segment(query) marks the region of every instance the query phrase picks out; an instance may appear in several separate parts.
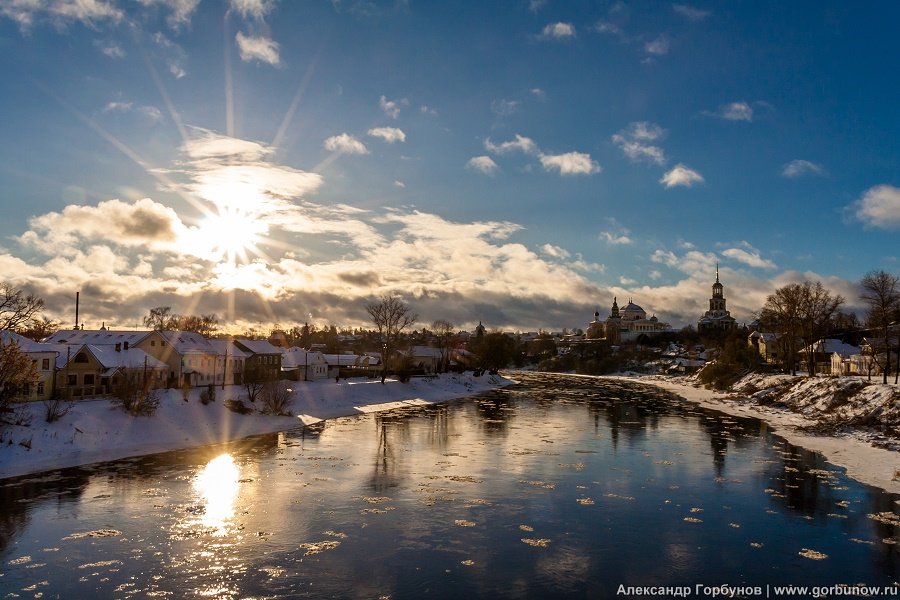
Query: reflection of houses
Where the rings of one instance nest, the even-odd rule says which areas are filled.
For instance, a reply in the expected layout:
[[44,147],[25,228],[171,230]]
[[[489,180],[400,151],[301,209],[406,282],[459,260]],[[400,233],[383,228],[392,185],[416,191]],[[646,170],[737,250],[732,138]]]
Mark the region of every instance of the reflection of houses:
[[328,377],[338,377],[342,369],[359,368],[365,368],[377,364],[374,358],[367,355],[356,355],[348,352],[343,354],[324,354],[322,355],[328,366]]
[[778,334],[755,331],[748,336],[748,344],[757,350],[761,359],[765,362],[771,364],[777,363],[779,359],[778,338]]
[[322,354],[316,351],[309,351],[298,347],[284,348],[282,354],[281,372],[286,378],[299,381],[306,381],[323,379],[328,377],[328,364]]
[[20,351],[33,361],[37,377],[34,382],[27,383],[19,389],[16,399],[25,401],[34,400],[47,400],[52,396],[55,385],[55,366],[57,354],[57,350],[52,346],[34,341],[7,330],[0,331],[0,344],[6,345],[13,343],[17,344]]
[[588,326],[586,337],[590,339],[604,338],[612,343],[629,342],[637,342],[642,336],[649,337],[673,331],[668,323],[660,322],[655,315],[648,318],[645,310],[631,301],[623,309],[619,307],[615,297],[610,314],[605,321],[601,321],[599,312],[595,312],[595,319]]
[[705,312],[698,322],[698,331],[701,333],[708,333],[718,331],[728,331],[733,330],[736,326],[736,321],[726,309],[726,301],[724,297],[724,289],[719,280],[718,265],[716,271],[716,280],[712,287],[712,295],[709,302],[709,310]]

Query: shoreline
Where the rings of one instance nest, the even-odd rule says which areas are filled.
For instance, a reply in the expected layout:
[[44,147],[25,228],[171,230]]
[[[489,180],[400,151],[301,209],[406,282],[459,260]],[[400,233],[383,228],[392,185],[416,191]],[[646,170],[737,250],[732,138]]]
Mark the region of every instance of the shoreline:
[[4,426],[0,431],[0,481],[50,471],[235,441],[252,436],[291,430],[331,419],[372,413],[404,407],[433,405],[464,398],[513,384],[509,379],[488,374],[478,377],[467,374],[443,374],[432,379],[414,379],[406,384],[389,378],[383,386],[379,379],[322,380],[309,382],[291,382],[293,399],[289,416],[275,416],[258,413],[243,415],[225,409],[224,401],[243,397],[243,386],[227,386],[223,389],[216,388],[216,400],[205,405],[200,402],[201,387],[191,390],[188,402],[183,401],[181,390],[162,390],[159,407],[152,416],[130,416],[106,398],[84,400],[74,403],[66,415],[54,423],[44,422],[42,401],[18,406],[31,415],[31,424],[27,426]]
[[676,394],[701,406],[735,416],[756,418],[768,424],[776,434],[791,444],[822,454],[828,462],[845,470],[847,476],[861,483],[872,486],[893,494],[900,494],[900,453],[887,449],[874,447],[867,441],[851,434],[839,436],[811,434],[798,429],[815,423],[796,413],[751,403],[747,401],[743,402],[730,395],[685,383],[646,376],[596,376],[636,382],[654,386]]

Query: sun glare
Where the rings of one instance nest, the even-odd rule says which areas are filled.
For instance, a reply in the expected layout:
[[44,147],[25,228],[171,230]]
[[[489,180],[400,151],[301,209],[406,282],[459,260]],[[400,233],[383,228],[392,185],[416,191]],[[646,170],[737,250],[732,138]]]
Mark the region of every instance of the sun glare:
[[224,533],[225,524],[234,514],[234,504],[238,491],[239,469],[230,454],[223,454],[211,460],[198,474],[193,483],[194,488],[203,499],[206,505],[202,521],[204,525],[216,528],[220,533]]
[[240,209],[220,208],[218,212],[204,217],[196,230],[197,238],[195,242],[198,248],[203,251],[214,261],[231,265],[249,262],[251,255],[259,257],[262,253],[258,246],[268,231],[267,225],[259,219]]

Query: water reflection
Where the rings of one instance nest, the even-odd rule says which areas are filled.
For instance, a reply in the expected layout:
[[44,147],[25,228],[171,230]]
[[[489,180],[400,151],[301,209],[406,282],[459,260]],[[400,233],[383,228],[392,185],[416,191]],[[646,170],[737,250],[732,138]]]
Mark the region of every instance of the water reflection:
[[205,504],[204,511],[200,522],[205,526],[215,528],[217,536],[225,535],[227,531],[226,526],[234,515],[234,505],[238,492],[239,487],[240,471],[232,456],[226,453],[213,459],[198,473],[193,482],[193,486]]
[[[897,498],[856,484],[820,457],[776,439],[760,422],[708,411],[659,391],[631,384],[561,376],[522,375],[523,384],[481,398],[320,423],[312,428],[249,439],[222,447],[179,452],[0,483],[0,539],[0,590],[22,594],[39,584],[46,597],[135,596],[410,598],[424,597],[615,597],[616,585],[672,585],[700,581],[735,584],[864,582],[887,585],[896,580],[900,564],[897,552]],[[816,561],[798,553],[806,547],[829,557]]]

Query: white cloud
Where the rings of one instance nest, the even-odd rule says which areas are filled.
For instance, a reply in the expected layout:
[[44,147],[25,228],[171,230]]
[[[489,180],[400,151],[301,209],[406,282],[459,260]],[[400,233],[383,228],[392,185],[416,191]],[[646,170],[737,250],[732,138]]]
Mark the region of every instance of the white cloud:
[[590,155],[586,153],[574,152],[569,152],[564,154],[554,155],[540,154],[540,160],[545,170],[558,170],[561,175],[586,175],[598,173],[602,170],[597,162],[592,160]]
[[499,169],[498,165],[489,156],[484,155],[475,157],[468,160],[465,167],[479,171],[485,174],[492,175]]
[[628,234],[629,231],[625,230],[621,232],[601,232],[600,237],[603,240],[612,245],[629,245],[633,243],[632,239]]
[[796,159],[785,164],[782,169],[782,176],[790,178],[797,178],[806,175],[810,175],[827,176],[827,171],[820,165],[806,160]]
[[575,36],[575,27],[570,23],[559,22],[555,23],[549,24],[543,28],[541,35],[542,38],[547,39],[567,39]]
[[159,108],[152,106],[147,105],[138,107],[139,113],[143,115],[149,119],[154,122],[161,122],[164,118],[162,113]]
[[253,18],[259,20],[263,20],[274,7],[274,1],[270,0],[229,0],[229,8],[246,18]]
[[176,29],[189,24],[192,16],[199,4],[200,0],[138,0],[143,6],[160,5],[166,7],[170,12],[167,22],[171,28]]
[[856,218],[868,226],[884,229],[895,229],[900,228],[900,188],[891,185],[883,184],[869,188],[854,205]]
[[595,24],[594,29],[601,34],[622,35],[622,31],[620,27],[613,23],[606,21],[600,20]]
[[638,282],[637,280],[624,276],[620,276],[619,281],[620,285],[624,286],[628,286],[628,287],[636,285]]
[[404,98],[398,101],[388,100],[383,94],[379,101],[379,106],[386,115],[394,119],[398,118],[401,111],[401,107],[408,106],[409,102],[406,98]]
[[537,100],[542,101],[546,101],[546,93],[543,89],[539,88],[531,88],[530,92]]
[[121,47],[121,46],[114,42],[105,42],[95,41],[94,44],[103,54],[110,58],[117,59],[125,58],[126,54],[125,52]]
[[636,162],[645,161],[661,165],[665,163],[666,159],[664,151],[659,147],[644,142],[660,139],[666,134],[665,130],[658,125],[648,122],[632,122],[628,128],[619,133],[613,135],[611,139],[631,160]]
[[678,186],[691,187],[695,184],[705,182],[704,178],[696,171],[687,167],[683,164],[679,164],[664,174],[660,181],[666,188],[670,188]]
[[724,105],[719,108],[715,115],[723,119],[733,121],[743,121],[752,122],[754,115],[754,109],[746,102],[734,102]]
[[273,40],[262,36],[258,37],[246,35],[239,31],[235,38],[238,45],[241,59],[245,62],[256,60],[275,66],[279,64],[280,60],[279,51],[279,44]]
[[324,142],[324,148],[329,151],[344,154],[367,154],[370,152],[363,143],[354,137],[346,133],[343,133],[338,135],[327,138]]
[[27,29],[37,20],[46,18],[60,26],[64,26],[72,22],[80,22],[89,26],[95,26],[98,22],[110,21],[117,24],[124,17],[124,13],[112,3],[104,0],[56,0],[52,1],[30,0],[6,0],[0,4],[0,14],[14,21],[23,29]]
[[485,148],[489,151],[498,154],[505,154],[514,151],[520,151],[527,154],[534,154],[538,152],[538,147],[532,139],[516,133],[515,139],[510,141],[499,144],[495,144],[489,139],[485,140]]
[[545,254],[551,257],[559,259],[568,259],[571,255],[567,250],[559,246],[554,245],[549,243],[544,245],[540,248]]
[[667,54],[670,49],[671,43],[667,35],[661,33],[661,35],[645,44],[644,49],[649,55],[660,56]]
[[773,269],[778,267],[770,260],[762,258],[759,251],[748,244],[745,244],[746,248],[729,248],[721,252],[723,255],[736,261],[754,268]]
[[491,102],[491,109],[497,116],[504,117],[514,114],[519,108],[520,102],[513,100],[498,99]]
[[404,132],[399,128],[385,127],[370,128],[367,135],[381,139],[388,143],[401,142],[405,142],[406,136]]
[[672,7],[675,12],[691,21],[695,22],[704,20],[711,14],[709,11],[703,10],[684,4],[674,4]]
[[400,188],[404,188],[407,186],[406,185],[403,181],[397,180],[396,179],[393,183],[394,186]]
[[129,112],[132,108],[133,104],[130,102],[126,102],[112,101],[107,103],[103,109],[103,112],[108,113],[118,113]]

